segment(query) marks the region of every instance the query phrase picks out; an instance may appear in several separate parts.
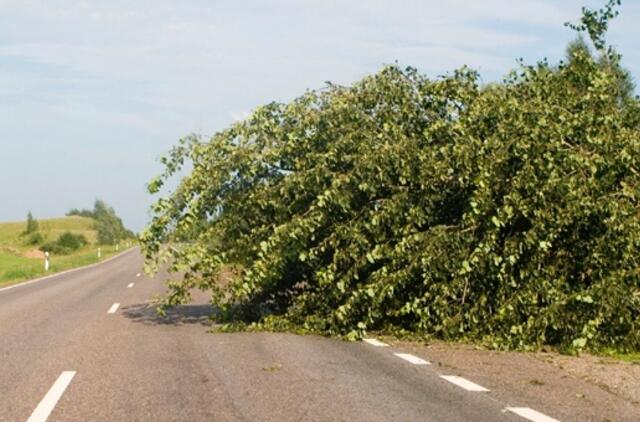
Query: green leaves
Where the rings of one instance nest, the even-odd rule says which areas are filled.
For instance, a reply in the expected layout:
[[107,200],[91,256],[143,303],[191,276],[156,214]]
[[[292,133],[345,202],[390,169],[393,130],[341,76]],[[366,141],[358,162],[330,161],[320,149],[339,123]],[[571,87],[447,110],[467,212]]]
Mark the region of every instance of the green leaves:
[[572,345],[577,351],[581,351],[585,347],[587,343],[587,339],[582,337],[578,338],[577,338],[572,341]]
[[272,103],[259,108],[248,118],[206,140],[188,136],[163,159],[167,171],[148,185],[154,193],[187,162],[192,169],[169,196],[159,199],[153,207],[154,218],[141,237],[150,269],[167,262],[188,275],[171,283],[168,306],[187,299],[191,288],[209,289],[223,321],[241,321],[272,329],[298,328],[356,339],[367,330],[398,328],[446,338],[475,338],[503,348],[533,348],[545,341],[574,349],[615,345],[632,349],[640,347],[640,276],[638,262],[640,247],[640,107],[637,101],[621,96],[621,72],[615,60],[604,64],[576,46],[567,62],[556,67],[544,62],[514,70],[503,82],[480,87],[477,74],[466,68],[432,81],[411,68],[386,67],[349,87],[332,85],[307,93],[287,104]]
[[605,41],[604,37],[608,28],[609,21],[614,18],[620,13],[614,8],[621,5],[621,0],[609,0],[603,9],[594,10],[584,7],[582,9],[582,16],[579,24],[573,24],[569,22],[565,23],[565,25],[578,32],[587,32],[597,50],[602,50],[605,46]]

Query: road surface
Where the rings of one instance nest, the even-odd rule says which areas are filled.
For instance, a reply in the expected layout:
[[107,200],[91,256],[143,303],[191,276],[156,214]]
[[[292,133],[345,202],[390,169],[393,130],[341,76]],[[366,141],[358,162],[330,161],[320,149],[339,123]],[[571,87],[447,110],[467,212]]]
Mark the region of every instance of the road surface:
[[519,411],[533,420],[545,420],[525,409],[505,409],[511,404],[501,402],[468,380],[445,378],[438,367],[399,353],[391,348],[363,342],[351,343],[312,336],[260,333],[208,334],[207,305],[199,304],[180,307],[165,319],[158,318],[150,303],[150,298],[164,290],[162,280],[140,277],[142,258],[137,250],[131,250],[108,262],[36,282],[0,290],[0,421],[314,421],[522,421],[526,419],[513,412]]

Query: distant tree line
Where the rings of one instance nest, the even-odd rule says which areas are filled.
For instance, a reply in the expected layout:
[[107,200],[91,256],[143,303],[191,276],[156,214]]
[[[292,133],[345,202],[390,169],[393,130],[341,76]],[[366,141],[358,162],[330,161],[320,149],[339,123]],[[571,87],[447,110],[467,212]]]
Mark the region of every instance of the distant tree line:
[[79,216],[91,218],[95,220],[95,228],[97,232],[98,243],[103,244],[114,244],[122,240],[134,238],[135,234],[131,231],[125,228],[121,219],[116,214],[113,208],[101,200],[96,200],[94,204],[93,210],[85,209],[80,210],[75,208],[70,210],[66,215],[69,216]]
[[[80,210],[74,208],[65,215],[70,216],[80,216],[90,218],[95,221],[94,228],[97,232],[97,240],[99,244],[115,244],[122,240],[131,239],[135,237],[134,233],[124,227],[122,221],[116,214],[113,208],[107,205],[104,201],[96,200],[93,210],[84,209]],[[21,233],[21,236],[25,236],[27,245],[42,245],[38,248],[43,251],[59,255],[69,254],[81,248],[89,243],[86,237],[82,234],[75,234],[69,231],[63,233],[55,240],[49,241],[45,243],[45,237],[39,230],[39,223],[33,216],[30,210],[27,215],[27,219],[25,231]]]

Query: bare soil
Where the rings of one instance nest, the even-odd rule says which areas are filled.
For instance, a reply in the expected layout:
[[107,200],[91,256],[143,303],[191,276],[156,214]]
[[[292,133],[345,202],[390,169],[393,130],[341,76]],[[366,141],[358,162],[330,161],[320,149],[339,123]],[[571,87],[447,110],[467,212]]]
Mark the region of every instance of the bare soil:
[[20,250],[17,248],[9,246],[4,245],[0,245],[0,252],[3,252],[14,255],[18,255],[20,254]]
[[33,249],[25,252],[24,252],[23,256],[27,258],[34,259],[44,259],[44,252],[41,251],[37,249]]
[[528,353],[485,350],[471,345],[435,343],[425,344],[386,339],[394,348],[415,354],[431,362],[442,375],[455,375],[462,376],[491,390],[491,396],[508,406],[529,407],[561,421],[640,421],[640,365],[624,362],[614,359],[589,355],[569,356],[548,352]]
[[537,358],[579,378],[596,385],[606,390],[629,400],[636,405],[640,405],[640,364],[624,362],[613,358],[589,355],[586,354],[579,357],[568,356],[551,353],[539,353],[535,355]]

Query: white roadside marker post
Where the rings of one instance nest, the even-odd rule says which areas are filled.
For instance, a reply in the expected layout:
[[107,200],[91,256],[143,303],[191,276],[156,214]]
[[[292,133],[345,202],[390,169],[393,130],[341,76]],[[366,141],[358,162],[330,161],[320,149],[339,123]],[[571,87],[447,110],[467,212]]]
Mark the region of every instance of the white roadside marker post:
[[118,251],[119,251],[119,244],[116,244],[115,250]]
[[47,271],[48,273],[50,264],[49,257],[49,252],[45,252],[45,256],[44,267],[46,273]]
[[97,254],[98,260],[101,256],[101,248],[98,248]]

